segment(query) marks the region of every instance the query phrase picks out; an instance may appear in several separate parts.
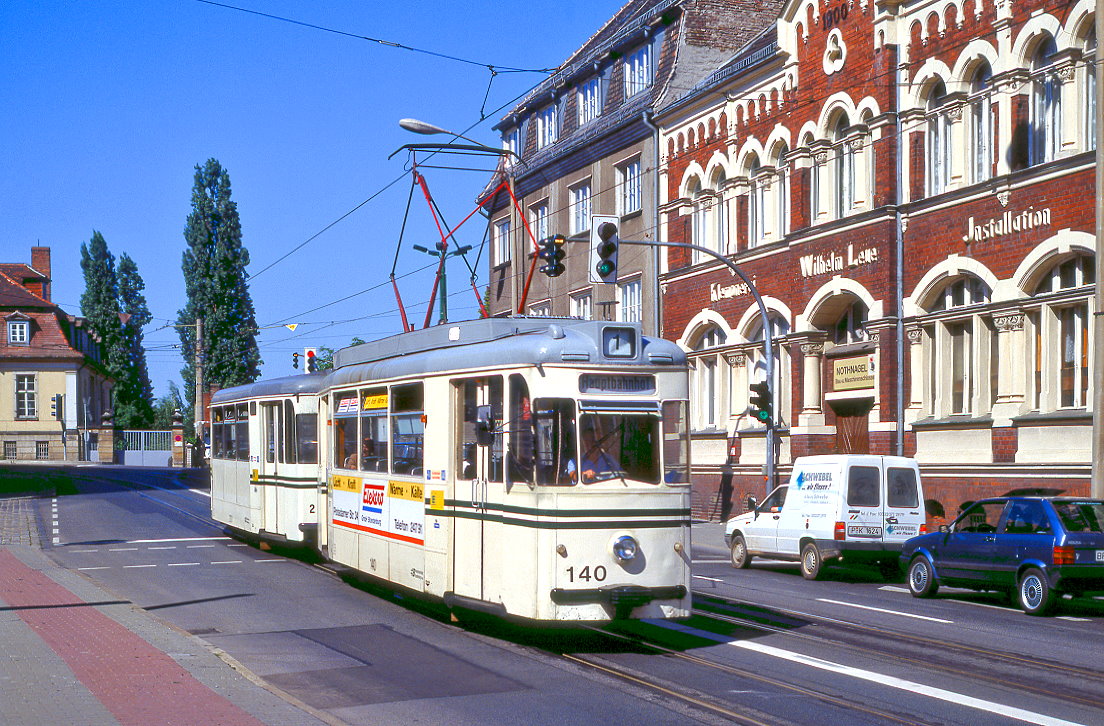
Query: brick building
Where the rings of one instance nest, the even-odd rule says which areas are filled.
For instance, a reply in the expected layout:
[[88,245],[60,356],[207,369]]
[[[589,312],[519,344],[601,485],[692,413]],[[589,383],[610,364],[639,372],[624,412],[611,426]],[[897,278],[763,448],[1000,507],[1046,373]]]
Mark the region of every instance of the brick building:
[[504,146],[521,157],[503,168],[489,192],[507,177],[517,206],[508,192],[500,192],[487,204],[491,217],[491,269],[488,299],[491,315],[505,315],[514,312],[642,322],[647,334],[658,330],[657,252],[654,248],[622,246],[616,272],[605,282],[591,282],[592,255],[585,242],[567,244],[564,275],[556,278],[535,274],[524,297],[532,260],[533,242],[554,234],[589,236],[593,215],[613,215],[624,239],[656,239],[658,128],[650,121],[654,108],[684,94],[775,18],[782,0],[758,2],[714,0],[630,0],[550,77],[519,102],[495,127],[502,134]]
[[[928,496],[951,516],[961,502],[1024,487],[1046,487],[1087,495],[1090,475],[1092,309],[1094,289],[1095,39],[1092,2],[875,2],[790,0],[775,22],[693,90],[658,110],[655,119],[661,129],[660,238],[703,245],[733,257],[767,301],[776,348],[775,403],[781,471],[798,455],[838,452],[904,453],[920,460]],[[687,250],[670,248],[661,258],[662,334],[686,347],[691,357],[696,513],[722,517],[747,494],[764,495],[765,428],[747,415],[749,384],[763,378],[762,320],[749,292],[725,265]]]
[[[112,382],[101,363],[101,345],[82,318],[71,316],[51,302],[51,262],[50,247],[31,247],[31,263],[0,263],[0,383],[0,440],[3,448],[0,462],[35,460],[112,462],[114,440],[110,416]],[[58,411],[57,396],[61,397],[61,407]]]

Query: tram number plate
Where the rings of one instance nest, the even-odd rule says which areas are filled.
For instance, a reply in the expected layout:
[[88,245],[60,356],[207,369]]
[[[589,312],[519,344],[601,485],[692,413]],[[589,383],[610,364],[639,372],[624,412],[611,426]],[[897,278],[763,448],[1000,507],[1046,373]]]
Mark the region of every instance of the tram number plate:
[[1104,550],[1096,550],[1095,555],[1096,562],[1104,563]]
[[570,582],[581,581],[593,581],[600,582],[605,580],[607,576],[607,571],[604,566],[600,565],[592,567],[588,565],[580,569],[569,567],[567,569],[568,578]]
[[880,537],[882,534],[882,528],[875,526],[851,525],[847,527],[847,534],[852,536],[861,537]]

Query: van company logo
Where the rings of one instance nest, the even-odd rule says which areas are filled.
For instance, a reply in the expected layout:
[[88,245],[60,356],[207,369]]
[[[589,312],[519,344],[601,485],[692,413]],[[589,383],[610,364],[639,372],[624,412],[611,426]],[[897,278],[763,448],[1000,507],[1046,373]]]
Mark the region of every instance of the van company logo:
[[801,491],[821,491],[831,489],[832,485],[832,472],[820,472],[800,471],[796,480],[796,488]]

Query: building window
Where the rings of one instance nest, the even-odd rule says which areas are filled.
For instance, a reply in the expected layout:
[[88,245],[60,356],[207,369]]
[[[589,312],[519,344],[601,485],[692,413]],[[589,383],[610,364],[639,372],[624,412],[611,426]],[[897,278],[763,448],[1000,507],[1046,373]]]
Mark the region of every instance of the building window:
[[694,418],[695,429],[715,428],[719,421],[719,403],[721,394],[718,375],[719,357],[716,350],[727,342],[726,336],[722,330],[713,324],[700,333],[689,354],[691,370],[691,411]]
[[749,223],[748,236],[748,247],[756,247],[763,243],[766,232],[765,216],[766,212],[766,181],[761,174],[761,167],[758,157],[753,154],[748,161],[749,193],[748,216]]
[[601,112],[600,78],[595,77],[579,86],[576,97],[578,112],[578,125],[581,126],[597,118]]
[[[713,249],[713,233],[715,229],[714,215],[713,213],[714,199],[711,191],[702,188],[700,181],[694,180],[690,190],[693,201],[691,217],[691,242],[699,246]],[[697,250],[693,250],[693,262],[698,263],[712,258]]]
[[511,261],[510,229],[510,223],[509,219],[502,219],[494,224],[494,265],[503,265]]
[[537,133],[536,142],[536,148],[541,149],[556,142],[558,138],[558,117],[557,108],[554,104],[546,107],[536,114],[536,129]]
[[571,296],[571,316],[586,320],[592,319],[592,296],[589,292]]
[[862,300],[854,300],[848,307],[837,321],[833,329],[833,342],[839,345],[863,341],[867,339],[868,335],[864,327],[867,321],[869,312],[867,305]]
[[36,441],[36,454],[35,458],[38,460],[49,460],[49,441]]
[[536,240],[541,241],[549,236],[548,225],[548,204],[545,202],[530,208],[530,220],[529,218],[530,229]]
[[963,275],[947,283],[928,306],[928,312],[939,314],[940,318],[926,327],[929,350],[929,379],[931,412],[934,416],[971,414],[986,407],[995,397],[993,382],[996,373],[997,359],[991,337],[996,334],[988,318],[979,316],[976,306],[988,303],[991,295],[990,288],[980,279],[971,275]]
[[[1034,401],[1036,410],[1048,410],[1058,408],[1087,408],[1092,382],[1090,374],[1091,340],[1088,298],[1092,293],[1095,280],[1094,260],[1091,255],[1082,253],[1069,258],[1056,265],[1043,276],[1033,295],[1043,304],[1029,316],[1034,332]],[[1076,290],[1081,293],[1071,300],[1071,292]]]
[[15,419],[37,419],[37,403],[36,378],[34,374],[15,374]]
[[617,320],[624,322],[642,322],[642,283],[640,279],[618,284],[618,293]]
[[514,156],[506,155],[506,163],[514,163],[522,153],[520,141],[520,129],[516,127],[503,134],[503,149],[513,154]]
[[1061,112],[1061,80],[1053,67],[1056,48],[1054,40],[1048,36],[1040,44],[1032,63],[1033,81],[1031,150],[1032,163],[1037,164],[1057,159],[1060,150],[1062,113]]
[[551,316],[551,302],[549,301],[541,302],[529,306],[529,316],[546,317]]
[[947,90],[943,81],[937,81],[929,91],[927,103],[927,166],[926,173],[929,196],[940,194],[947,190],[950,183],[952,164],[952,136],[949,116],[943,107],[946,102]]
[[787,165],[785,158],[788,153],[788,148],[783,145],[774,161],[777,171],[774,183],[775,187],[776,211],[777,216],[776,221],[777,238],[782,239],[789,231],[789,177]]
[[970,138],[973,161],[973,182],[978,183],[990,179],[993,162],[993,122],[991,110],[991,81],[992,71],[989,63],[983,61],[974,73],[971,90],[972,96],[969,107],[970,111]]
[[1097,40],[1094,26],[1090,31],[1085,43],[1083,57],[1088,59],[1085,65],[1084,100],[1083,104],[1084,112],[1083,121],[1085,144],[1085,150],[1096,150],[1097,120],[1097,90],[1095,66]]
[[650,46],[644,45],[627,55],[624,63],[625,97],[628,98],[647,89],[651,83],[652,75]]
[[4,441],[3,446],[4,458],[7,460],[15,460],[17,457],[17,441]]
[[590,182],[588,181],[571,189],[572,211],[572,234],[577,234],[586,231],[590,228],[591,208],[591,191]]
[[856,153],[846,138],[850,123],[846,115],[841,115],[838,121],[834,136],[836,147],[835,179],[836,183],[835,212],[837,218],[843,217],[854,211],[856,199]]
[[9,345],[28,345],[30,336],[30,325],[29,321],[17,320],[7,322],[7,337]]
[[622,216],[642,210],[640,167],[640,160],[638,159],[617,168],[619,191],[618,198],[619,206],[619,214]]

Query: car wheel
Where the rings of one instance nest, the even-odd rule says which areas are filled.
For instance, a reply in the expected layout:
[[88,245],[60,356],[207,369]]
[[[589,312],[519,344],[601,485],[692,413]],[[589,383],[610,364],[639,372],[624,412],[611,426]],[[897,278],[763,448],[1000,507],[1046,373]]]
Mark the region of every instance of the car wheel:
[[816,544],[809,542],[802,548],[801,559],[801,573],[804,578],[810,580],[816,580],[820,579],[823,568],[823,560],[820,552]]
[[731,555],[731,563],[734,568],[739,569],[746,569],[750,564],[752,557],[748,554],[745,540],[742,535],[737,534],[732,538]]
[[1044,573],[1035,567],[1026,571],[1020,579],[1018,590],[1018,598],[1020,607],[1029,615],[1045,615],[1051,610],[1055,601],[1055,596]]
[[916,598],[925,598],[934,596],[939,589],[930,562],[922,555],[914,558],[909,565],[907,580],[910,593]]

